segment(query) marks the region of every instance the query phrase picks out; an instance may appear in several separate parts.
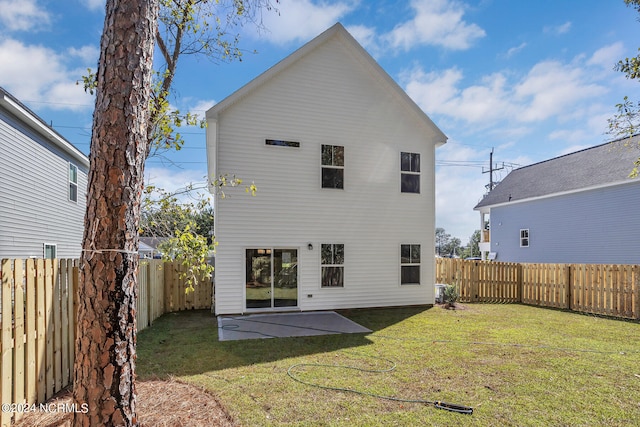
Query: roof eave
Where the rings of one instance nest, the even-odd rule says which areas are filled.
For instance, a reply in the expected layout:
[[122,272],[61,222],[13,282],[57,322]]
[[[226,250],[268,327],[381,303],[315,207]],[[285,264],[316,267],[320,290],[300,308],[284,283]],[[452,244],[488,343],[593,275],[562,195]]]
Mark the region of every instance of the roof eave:
[[88,157],[56,132],[44,124],[42,120],[24,106],[16,99],[7,92],[3,90],[1,92],[0,102],[4,107],[21,120],[28,126],[68,154],[72,156],[88,169],[89,161]]

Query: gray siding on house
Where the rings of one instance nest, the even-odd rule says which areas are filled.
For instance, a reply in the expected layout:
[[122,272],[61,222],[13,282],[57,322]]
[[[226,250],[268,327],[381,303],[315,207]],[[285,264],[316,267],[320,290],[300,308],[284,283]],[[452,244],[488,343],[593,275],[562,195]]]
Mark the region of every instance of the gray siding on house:
[[[80,257],[86,201],[87,167],[80,161],[58,147],[28,126],[24,122],[7,110],[0,108],[0,258],[12,258],[43,257],[44,243],[57,245],[57,258]],[[74,202],[69,200],[69,161],[78,167],[78,201]]]
[[[640,264],[640,179],[623,184],[533,200],[498,206],[491,208],[491,252],[497,252],[497,261],[541,263]],[[520,248],[519,229],[529,229],[529,248]]]

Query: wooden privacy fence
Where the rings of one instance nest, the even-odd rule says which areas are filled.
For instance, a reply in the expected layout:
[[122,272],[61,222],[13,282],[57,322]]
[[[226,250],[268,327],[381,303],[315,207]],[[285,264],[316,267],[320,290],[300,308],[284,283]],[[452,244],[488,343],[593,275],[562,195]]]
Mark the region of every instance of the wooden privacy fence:
[[520,303],[571,310],[588,313],[640,320],[640,265],[555,264],[507,263],[439,258],[436,261],[436,282],[457,285],[461,302]]
[[[35,404],[44,402],[73,381],[76,311],[75,298],[79,277],[78,260],[64,259],[57,260],[29,259],[2,259],[0,263],[1,288],[0,293],[0,347],[1,351],[0,370],[2,404]],[[182,267],[179,263],[163,262],[159,260],[141,260],[138,278],[137,323],[138,331],[145,329],[159,316],[168,312],[193,309],[210,309],[212,304],[212,288],[210,279],[203,278],[193,293],[185,294],[185,285],[180,277]],[[20,418],[21,412],[3,411],[0,415],[1,426],[10,426],[12,415],[15,421]]]

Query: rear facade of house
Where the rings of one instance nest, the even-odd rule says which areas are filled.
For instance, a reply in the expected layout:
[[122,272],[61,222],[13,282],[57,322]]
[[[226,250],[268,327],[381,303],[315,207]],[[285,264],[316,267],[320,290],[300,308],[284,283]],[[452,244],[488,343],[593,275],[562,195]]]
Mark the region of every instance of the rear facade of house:
[[532,263],[640,264],[640,179],[628,177],[635,162],[640,156],[639,138],[635,137],[600,145],[514,170],[474,208],[480,212],[483,224],[489,223],[491,228],[483,233],[483,241],[480,245],[498,261]]
[[0,258],[76,258],[80,256],[85,214],[87,177],[89,162],[86,156],[48,126],[34,113],[5,90],[0,87]]
[[208,111],[207,145],[210,176],[242,177],[244,184],[254,182],[258,188],[255,196],[225,188],[226,198],[215,195],[217,248],[215,279],[215,314],[245,313],[259,311],[311,310],[432,304],[434,300],[434,158],[436,147],[447,139],[340,25],[336,25],[237,92]]

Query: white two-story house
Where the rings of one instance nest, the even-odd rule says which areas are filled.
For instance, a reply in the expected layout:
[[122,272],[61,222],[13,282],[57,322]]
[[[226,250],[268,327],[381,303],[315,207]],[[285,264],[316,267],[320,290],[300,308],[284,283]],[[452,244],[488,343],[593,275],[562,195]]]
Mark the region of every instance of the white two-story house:
[[[339,23],[335,25],[207,111],[207,145],[208,167],[214,195],[216,241],[215,314],[247,313],[257,311],[314,310],[366,307],[424,305],[434,303],[434,166],[435,148],[446,142],[446,136]],[[223,199],[213,185],[216,176],[236,176],[257,185],[256,197],[238,193]]]
[[87,175],[89,167],[89,158],[48,125],[30,109],[4,89],[0,87],[0,258],[76,258],[80,257],[86,206]]

